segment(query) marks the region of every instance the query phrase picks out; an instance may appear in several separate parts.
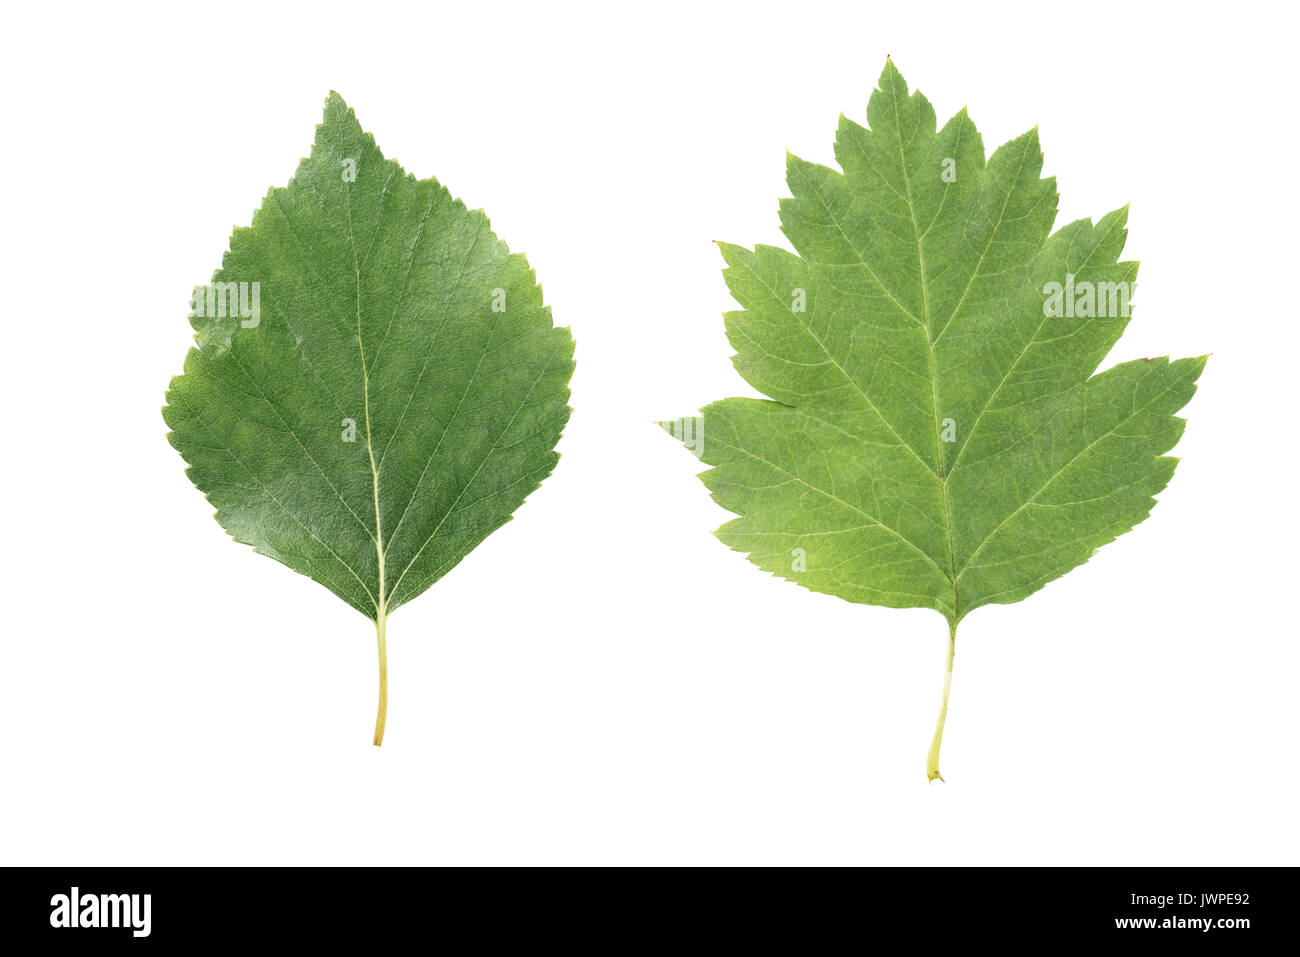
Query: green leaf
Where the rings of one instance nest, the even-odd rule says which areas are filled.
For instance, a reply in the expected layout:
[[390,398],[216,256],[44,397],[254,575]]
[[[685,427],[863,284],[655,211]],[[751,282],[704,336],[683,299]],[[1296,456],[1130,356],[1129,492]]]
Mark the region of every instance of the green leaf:
[[[964,109],[938,131],[932,106],[887,62],[868,108],[869,129],[841,117],[834,150],[842,172],[788,156],[789,198],[781,201],[781,227],[799,255],[777,248],[721,245],[728,287],[743,309],[724,316],[737,371],[773,401],[733,398],[711,404],[700,417],[663,424],[713,467],[701,476],[717,503],[740,516],[718,529],[720,539],[771,573],[846,600],[895,607],[931,607],[949,621],[949,675],[957,623],[980,605],[1020,601],[1144,519],[1174,472],[1176,459],[1163,455],[1177,442],[1185,422],[1173,414],[1191,398],[1205,359],[1136,359],[1093,374],[1124,331],[1137,263],[1121,261],[1127,208],[1052,231],[1057,199],[1054,180],[1040,178],[1042,160],[1036,128],[1001,147],[986,161],[982,139]],[[928,771],[935,779],[942,712]]]
[[434,179],[418,180],[383,155],[339,95],[331,93],[311,151],[286,188],[271,189],[249,228],[237,228],[211,286],[197,289],[192,320],[197,341],[167,393],[163,415],[192,480],[216,508],[216,519],[235,539],[313,579],[377,623],[382,690],[374,744],[382,742],[386,705],[386,616],[427,589],[509,517],[556,465],[555,445],[567,418],[573,342],[568,330],[555,327],[529,264],[495,236],[483,211],[469,210]]

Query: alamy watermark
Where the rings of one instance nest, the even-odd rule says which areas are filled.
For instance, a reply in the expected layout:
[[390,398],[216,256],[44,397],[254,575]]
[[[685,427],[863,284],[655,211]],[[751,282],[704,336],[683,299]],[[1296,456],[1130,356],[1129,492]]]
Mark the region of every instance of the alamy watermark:
[[260,281],[248,282],[221,282],[193,288],[190,318],[240,318],[242,328],[256,328],[260,322]]
[[673,421],[670,425],[671,434],[698,458],[702,458],[703,454],[704,428],[703,418],[686,418]]
[[49,922],[53,928],[130,928],[134,937],[148,937],[151,930],[151,894],[83,894],[77,886],[73,886],[68,894],[57,894],[50,898],[51,911]]
[[1044,296],[1043,315],[1047,317],[1070,318],[1129,318],[1131,301],[1136,284],[1128,281],[1106,282],[1076,281],[1073,273],[1067,274],[1065,284],[1053,281],[1046,283],[1042,291]]

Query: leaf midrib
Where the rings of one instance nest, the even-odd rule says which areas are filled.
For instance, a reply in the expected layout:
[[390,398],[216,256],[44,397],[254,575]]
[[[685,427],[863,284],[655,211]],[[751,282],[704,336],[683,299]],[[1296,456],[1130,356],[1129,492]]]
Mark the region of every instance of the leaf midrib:
[[[356,336],[363,381],[363,403],[367,453],[372,474],[373,503],[375,515],[375,541],[378,569],[378,598],[371,596],[376,603],[376,620],[381,621],[385,617],[386,601],[385,547],[383,543],[382,516],[379,493],[379,474],[374,455],[370,410],[370,393],[368,369],[364,350],[361,298],[361,274],[355,239],[355,232],[351,213],[350,184],[340,178],[345,200],[348,238],[354,265],[354,291],[356,318]],[[341,139],[338,143],[339,155],[343,154]]]
[[959,599],[957,587],[951,513],[947,492],[938,404],[934,349],[934,344],[931,335],[930,316],[923,245],[907,168],[907,161],[903,143],[900,115],[896,89],[891,99],[893,103],[901,173],[903,177],[909,214],[913,224],[919,267],[923,322],[927,348],[927,358],[931,389],[935,446],[935,466],[940,488],[946,533],[949,569],[947,576],[953,591],[953,619],[959,618]]

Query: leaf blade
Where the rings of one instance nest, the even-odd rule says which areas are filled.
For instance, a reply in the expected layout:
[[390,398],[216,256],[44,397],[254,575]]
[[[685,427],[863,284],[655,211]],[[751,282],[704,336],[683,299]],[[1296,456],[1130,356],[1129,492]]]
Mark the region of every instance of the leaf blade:
[[193,318],[197,342],[169,389],[164,416],[191,478],[217,508],[216,518],[234,538],[320,582],[353,607],[376,620],[430,587],[511,515],[555,466],[554,447],[567,420],[573,341],[567,330],[556,328],[527,261],[495,237],[483,212],[469,210],[434,179],[418,180],[382,154],[339,95],[331,93],[309,157],[302,161],[287,187],[271,189],[249,227],[236,229],[213,284],[260,284],[261,317],[250,329],[236,314]]
[[[1048,283],[1067,280],[1132,288],[1138,265],[1121,261],[1128,207],[1051,232],[1056,213],[1056,181],[1043,177],[1036,128],[999,148],[986,162],[981,137],[963,109],[939,131],[931,105],[887,62],[868,106],[868,128],[841,117],[835,141],[839,171],[786,156],[791,197],[781,200],[781,226],[796,251],[720,243],[728,286],[741,309],[724,316],[736,371],[774,402],[729,399],[664,427],[688,443],[711,469],[700,475],[718,503],[740,516],[719,529],[719,538],[774,574],[846,599],[900,607],[933,607],[954,624],[981,604],[1021,600],[1145,518],[1174,470],[1168,452],[1182,428],[1174,413],[1189,400],[1204,360],[1137,360],[1094,375],[1127,326],[1128,316],[1050,315],[1043,304]],[[1159,393],[1143,413],[1088,441],[1104,410],[1118,409],[1138,383]],[[1073,539],[1064,524],[1029,520],[1044,507],[1071,510]],[[1057,536],[1054,548],[1034,550],[1034,535]],[[1050,473],[1071,448],[1081,457]],[[1084,498],[1050,501],[1064,487]],[[900,541],[883,549],[879,537],[893,533]],[[1108,454],[1108,471],[1088,467]]]

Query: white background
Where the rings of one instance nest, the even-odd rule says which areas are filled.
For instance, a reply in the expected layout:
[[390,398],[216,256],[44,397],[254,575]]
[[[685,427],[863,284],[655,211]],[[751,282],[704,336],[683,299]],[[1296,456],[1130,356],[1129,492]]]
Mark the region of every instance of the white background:
[[[1295,23],[1285,5],[823,3],[591,5],[313,3],[295,7],[259,4],[22,5],[6,12],[3,129],[5,344],[3,349],[5,594],[0,673],[0,864],[428,863],[465,864],[1297,864],[1295,469],[1296,241]],[[1149,521],[1020,605],[984,607],[962,624],[942,766],[948,783],[928,785],[923,768],[940,694],[947,629],[938,614],[854,605],[770,578],[710,536],[726,517],[693,476],[700,465],[651,423],[749,389],[731,368],[720,313],[731,307],[713,240],[778,244],[785,150],[828,164],[839,113],[860,120],[887,53],[945,119],[967,103],[989,150],[1036,124],[1061,193],[1059,224],[1132,203],[1128,257],[1143,260],[1135,320],[1110,359],[1212,353],[1178,451],[1184,462]],[[331,88],[341,92],[386,153],[490,214],[495,230],[535,266],[558,322],[574,330],[578,362],[560,466],[510,523],[390,623],[391,704],[384,748],[370,745],[377,686],[373,626],[317,584],[227,539],[164,438],[161,399],[190,342],[186,302],[267,190],[292,175]]]

